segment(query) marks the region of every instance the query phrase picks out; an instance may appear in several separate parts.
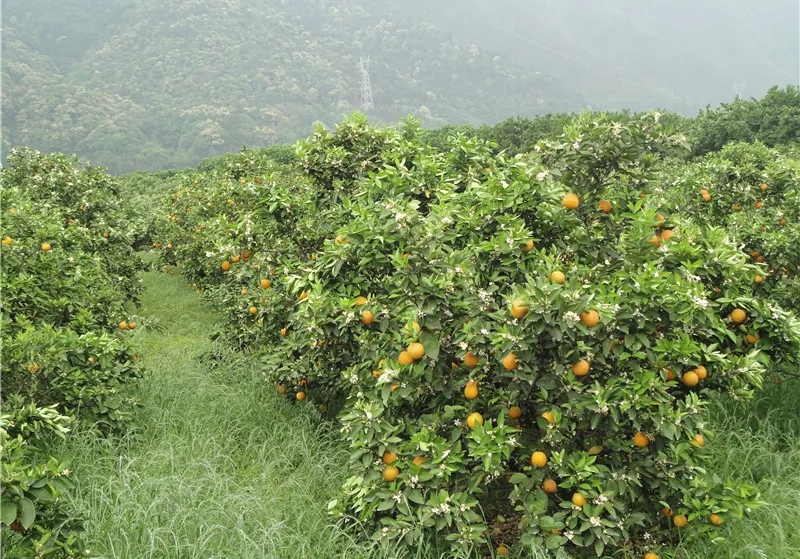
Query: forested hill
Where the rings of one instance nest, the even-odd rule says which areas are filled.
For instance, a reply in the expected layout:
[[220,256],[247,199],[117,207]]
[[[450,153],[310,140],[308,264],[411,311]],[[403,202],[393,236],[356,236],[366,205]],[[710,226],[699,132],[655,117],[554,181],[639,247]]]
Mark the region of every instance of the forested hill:
[[492,122],[514,114],[574,110],[587,102],[580,94],[552,77],[511,64],[478,45],[458,43],[417,18],[398,16],[385,20],[380,9],[369,11],[367,1],[317,0],[197,0],[185,1],[139,0],[71,0],[68,4],[51,0],[18,0],[4,3],[3,70],[3,151],[14,145],[27,145],[45,151],[73,152],[118,172],[186,166],[204,157],[239,150],[243,144],[260,146],[291,141],[308,134],[315,120],[333,124],[360,106],[359,57],[371,56],[371,78],[375,107],[371,118],[389,121],[414,113],[429,127],[448,122]]

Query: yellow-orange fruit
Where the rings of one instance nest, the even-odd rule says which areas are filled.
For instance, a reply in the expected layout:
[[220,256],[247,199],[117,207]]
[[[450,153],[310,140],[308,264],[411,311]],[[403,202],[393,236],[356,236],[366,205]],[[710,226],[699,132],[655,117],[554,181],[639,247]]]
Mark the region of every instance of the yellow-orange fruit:
[[690,441],[690,444],[694,447],[700,447],[704,446],[705,442],[704,436],[701,434],[695,434]]
[[704,380],[707,376],[707,370],[704,366],[700,365],[698,367],[693,370],[693,371],[697,376],[699,380]]
[[545,419],[550,425],[554,425],[555,423],[555,419],[554,414],[550,411],[546,411],[541,414],[541,417]]
[[599,323],[600,318],[598,312],[595,310],[589,310],[581,313],[580,318],[581,322],[588,327],[591,328],[595,326]]
[[604,213],[607,214],[611,212],[612,210],[612,205],[609,201],[605,200],[601,200],[598,204],[599,209]]
[[303,290],[300,295],[298,299],[300,301],[304,301],[307,297],[307,291],[305,290]]
[[259,312],[258,311],[257,307],[253,306],[250,306],[252,307],[249,307],[249,312],[251,315],[255,315]]
[[581,508],[586,504],[586,500],[584,496],[580,493],[575,493],[572,497],[571,501],[572,501],[573,505],[577,506],[577,507]]
[[126,330],[128,329],[128,325],[127,322],[123,321],[124,322],[120,322],[118,326],[120,330]]
[[382,476],[384,480],[390,482],[395,480],[399,474],[399,469],[394,466],[386,466],[382,472]]
[[355,304],[355,306],[361,306],[367,303],[367,299],[365,297],[361,296],[359,296]]
[[572,370],[575,375],[580,377],[584,376],[589,373],[590,366],[588,362],[584,359],[572,365]]
[[724,525],[726,521],[717,515],[712,513],[709,518],[710,521],[713,525],[718,526]]
[[531,457],[531,464],[540,468],[545,466],[548,460],[546,454],[540,451],[535,451]]
[[562,201],[562,205],[568,209],[576,209],[580,203],[579,199],[576,195],[572,193],[568,193],[563,197]]
[[552,272],[550,276],[550,280],[554,282],[559,284],[563,284],[565,281],[565,276],[563,272],[557,270]]
[[524,250],[526,252],[530,252],[534,247],[534,243],[533,239],[529,239],[526,244]]
[[638,447],[643,448],[649,446],[649,441],[647,437],[643,434],[641,432],[637,432],[634,437],[634,444]]
[[387,465],[391,464],[397,460],[397,455],[396,453],[392,451],[387,450],[383,453],[382,457],[382,461]]
[[423,456],[416,456],[412,461],[416,466],[421,467],[422,464],[427,461],[427,458]]
[[759,336],[754,334],[747,334],[746,337],[747,342],[751,344],[755,344],[759,339]]
[[271,285],[271,281],[268,279],[263,279],[261,280],[260,281],[260,286],[262,289],[266,289],[270,287]]
[[305,393],[301,391],[296,394],[296,399],[300,401],[305,400],[306,396],[306,394]]
[[510,311],[513,317],[517,319],[521,319],[525,317],[529,311],[529,307],[524,304],[524,300],[518,299],[512,302]]
[[467,420],[467,425],[471,428],[475,428],[476,424],[484,425],[484,420],[481,414],[475,412],[468,415]]
[[474,367],[479,363],[479,358],[472,353],[472,351],[468,351],[464,356],[463,361],[466,366],[470,367]]
[[424,346],[418,342],[413,342],[407,347],[407,351],[414,360],[418,360],[424,356],[425,352]]
[[412,356],[406,351],[401,351],[399,355],[398,360],[401,365],[409,365],[413,364],[414,360]]
[[747,319],[747,315],[745,311],[739,308],[735,308],[730,314],[730,318],[733,322],[738,324],[743,323]]
[[682,374],[682,382],[687,386],[692,387],[697,385],[699,381],[698,375],[694,371],[690,371]]
[[687,518],[686,516],[682,514],[678,514],[673,517],[673,522],[675,526],[680,528],[685,526],[687,523]]
[[522,409],[518,406],[512,406],[509,410],[508,414],[509,418],[516,419],[520,418],[522,414]]
[[542,488],[546,493],[551,494],[556,492],[558,488],[557,484],[554,480],[550,479],[546,479],[543,483]]
[[51,245],[48,243],[43,243],[41,246],[41,250],[44,252],[49,252],[51,249]]
[[674,231],[670,229],[665,229],[667,230],[662,231],[661,236],[660,236],[662,240],[667,241],[671,239],[674,235]]
[[509,353],[502,361],[502,365],[508,370],[515,370],[518,366],[518,361],[516,355],[513,353]]
[[372,312],[368,310],[365,310],[360,313],[361,318],[360,322],[365,325],[369,325],[373,323],[374,316]]
[[464,389],[464,394],[467,399],[473,399],[477,398],[479,391],[477,386],[474,381],[469,381],[466,385]]
[[231,263],[228,261],[224,261],[221,265],[221,269],[224,271],[229,271],[231,268]]

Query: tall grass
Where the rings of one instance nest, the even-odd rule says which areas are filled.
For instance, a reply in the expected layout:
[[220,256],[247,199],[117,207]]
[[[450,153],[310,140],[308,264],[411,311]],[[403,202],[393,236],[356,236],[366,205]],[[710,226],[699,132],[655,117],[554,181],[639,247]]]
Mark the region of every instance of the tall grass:
[[[86,536],[91,556],[107,558],[170,558],[193,559],[232,558],[395,558],[393,550],[375,548],[365,532],[341,530],[327,514],[327,503],[335,497],[346,476],[347,453],[332,426],[320,420],[310,401],[298,406],[287,402],[264,382],[257,363],[213,345],[209,338],[218,320],[176,276],[149,273],[141,314],[148,318],[135,334],[148,374],[135,396],[140,403],[131,431],[121,438],[103,440],[79,432],[65,444],[78,488],[68,496],[77,514],[86,519]],[[713,406],[712,430],[718,435],[709,443],[719,474],[752,481],[768,504],[743,522],[729,522],[723,530],[729,541],[718,544],[703,542],[677,552],[676,557],[797,559],[800,555],[800,387],[796,383],[767,389],[758,401],[745,406],[720,399]],[[435,541],[415,551],[414,557],[452,557],[435,551]],[[222,362],[215,367],[201,356],[212,350],[221,352]],[[545,557],[530,550],[512,549],[512,556]]]

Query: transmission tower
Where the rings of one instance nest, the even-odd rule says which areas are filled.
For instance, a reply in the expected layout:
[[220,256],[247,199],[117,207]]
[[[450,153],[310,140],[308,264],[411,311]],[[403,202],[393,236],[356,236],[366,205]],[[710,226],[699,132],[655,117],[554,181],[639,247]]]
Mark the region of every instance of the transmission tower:
[[366,59],[360,57],[361,85],[361,102],[362,110],[366,112],[369,110],[374,109],[374,105],[372,92],[369,75],[369,68],[370,60],[368,56]]
[[741,99],[743,94],[746,83],[747,82],[737,83],[735,81],[733,85],[736,96],[736,97]]

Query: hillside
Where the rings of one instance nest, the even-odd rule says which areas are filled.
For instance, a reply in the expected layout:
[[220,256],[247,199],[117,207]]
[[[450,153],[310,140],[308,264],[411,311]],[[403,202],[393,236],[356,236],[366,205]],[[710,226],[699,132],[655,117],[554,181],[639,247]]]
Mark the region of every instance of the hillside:
[[375,108],[369,115],[380,122],[414,114],[431,126],[449,122],[493,122],[514,114],[573,110],[586,103],[581,95],[550,76],[509,64],[474,45],[456,42],[425,23],[399,16],[390,20],[366,9],[369,2],[335,2],[328,0],[238,2],[217,3],[211,0],[165,3],[152,0],[80,0],[65,8],[51,0],[38,0],[5,7],[3,48],[3,151],[21,143],[46,151],[72,151],[119,172],[185,166],[205,157],[237,150],[242,146],[290,142],[307,133],[315,120],[332,124],[360,106],[359,58],[369,56]]

